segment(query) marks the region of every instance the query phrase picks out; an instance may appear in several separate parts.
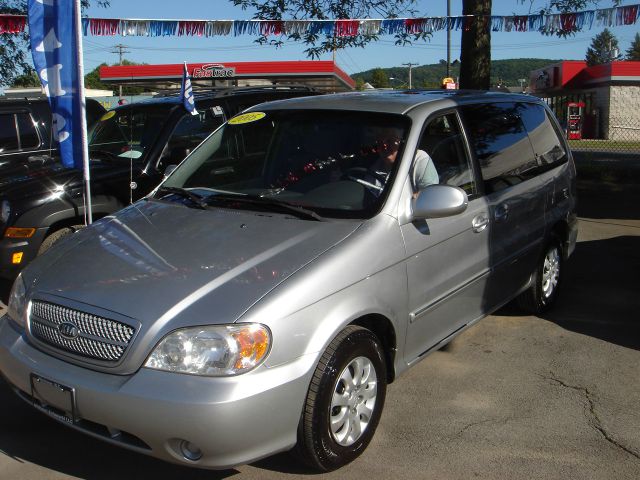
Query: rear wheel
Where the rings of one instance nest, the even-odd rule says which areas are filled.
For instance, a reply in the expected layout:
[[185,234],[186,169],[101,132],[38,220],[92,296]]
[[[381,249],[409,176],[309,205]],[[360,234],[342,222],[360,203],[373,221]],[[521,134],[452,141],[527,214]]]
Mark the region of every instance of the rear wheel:
[[45,238],[40,247],[38,251],[38,255],[40,255],[52,247],[56,243],[61,239],[70,234],[84,227],[83,225],[73,225],[75,226],[64,227],[56,230],[51,233]]
[[370,331],[361,327],[351,326],[341,332],[331,343],[321,358],[315,371],[309,388],[299,427],[296,453],[305,463],[321,471],[331,471],[352,461],[362,453],[372,439],[380,418],[386,395],[386,368],[383,354],[377,337]]
[[560,241],[554,237],[548,244],[532,278],[532,285],[518,297],[518,302],[519,306],[528,312],[536,314],[541,313],[549,309],[556,300],[558,295],[560,284],[563,264],[562,263],[562,253]]

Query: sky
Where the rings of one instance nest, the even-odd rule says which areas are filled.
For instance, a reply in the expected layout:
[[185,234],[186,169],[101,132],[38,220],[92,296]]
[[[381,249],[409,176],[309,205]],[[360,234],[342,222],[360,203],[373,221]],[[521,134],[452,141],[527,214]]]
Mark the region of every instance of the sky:
[[[126,45],[124,59],[152,64],[175,63],[196,63],[207,62],[307,60],[303,44],[291,42],[280,48],[259,45],[254,42],[257,37],[251,35],[208,37],[98,37],[84,36],[85,72],[90,71],[102,63],[114,64],[120,61],[114,45]],[[252,12],[236,7],[228,0],[184,0],[178,3],[155,0],[110,0],[110,8],[97,8],[95,0],[86,13],[95,18],[230,20],[251,19]],[[446,58],[447,44],[445,31],[435,32],[429,41],[406,46],[396,46],[392,36],[382,36],[378,42],[373,42],[364,48],[354,48],[337,51],[336,62],[346,73],[351,74],[377,67],[394,67],[404,63],[431,64]],[[603,28],[593,28],[566,39],[545,36],[534,32],[492,32],[492,59],[531,58],[544,58],[568,60],[583,60],[593,37],[601,32]],[[538,0],[493,0],[493,15],[524,15],[537,12],[546,2]],[[427,17],[445,16],[447,0],[418,0],[418,16]],[[618,40],[621,54],[626,51],[640,27],[639,22],[635,25],[614,27],[610,28]],[[451,60],[460,59],[460,31],[452,31],[451,36]],[[451,0],[451,15],[462,15],[462,0]],[[606,8],[612,5],[606,0],[600,2],[599,8]],[[623,1],[622,5],[638,4],[640,0]],[[332,60],[330,52],[320,60]]]

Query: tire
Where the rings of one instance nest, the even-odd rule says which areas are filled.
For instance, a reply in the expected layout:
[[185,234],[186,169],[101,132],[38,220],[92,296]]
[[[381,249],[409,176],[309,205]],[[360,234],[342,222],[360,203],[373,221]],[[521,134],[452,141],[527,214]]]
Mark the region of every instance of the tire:
[[517,302],[521,309],[534,314],[539,314],[548,310],[554,303],[558,296],[561,283],[563,267],[562,250],[560,242],[555,236],[547,245],[535,271],[533,275],[531,286],[517,298]]
[[83,225],[76,225],[68,227],[64,227],[54,231],[47,236],[43,241],[38,250],[37,255],[40,255],[48,250],[56,243],[61,239],[74,232],[84,227]]
[[313,468],[322,471],[331,471],[351,462],[363,452],[373,437],[381,415],[386,395],[386,366],[383,353],[378,339],[371,331],[361,327],[349,326],[334,339],[323,354],[315,370],[307,395],[298,430],[298,441],[295,452],[302,461]]

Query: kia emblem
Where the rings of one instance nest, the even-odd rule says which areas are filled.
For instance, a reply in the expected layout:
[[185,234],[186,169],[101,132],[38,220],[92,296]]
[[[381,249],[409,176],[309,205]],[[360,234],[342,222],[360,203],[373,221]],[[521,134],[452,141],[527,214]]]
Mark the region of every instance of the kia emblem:
[[64,322],[58,325],[58,329],[62,337],[69,339],[75,339],[79,334],[78,328],[75,324],[68,322]]

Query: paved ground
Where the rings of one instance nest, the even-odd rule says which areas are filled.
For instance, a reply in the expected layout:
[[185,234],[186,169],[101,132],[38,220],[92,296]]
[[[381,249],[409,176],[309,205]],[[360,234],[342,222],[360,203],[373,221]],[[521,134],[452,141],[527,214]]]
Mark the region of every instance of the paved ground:
[[[389,387],[385,411],[373,442],[360,459],[340,471],[315,478],[472,479],[639,479],[640,473],[640,213],[638,184],[626,184],[624,178],[608,179],[587,178],[580,183],[581,215],[579,244],[567,270],[562,295],[556,309],[544,318],[522,316],[507,308],[479,323],[456,339],[446,351],[436,352]],[[179,478],[183,480],[225,478],[252,479],[301,478],[309,475],[284,454],[231,471],[211,472],[174,466],[113,447],[65,428],[22,403],[0,383],[0,479],[88,479]]]

